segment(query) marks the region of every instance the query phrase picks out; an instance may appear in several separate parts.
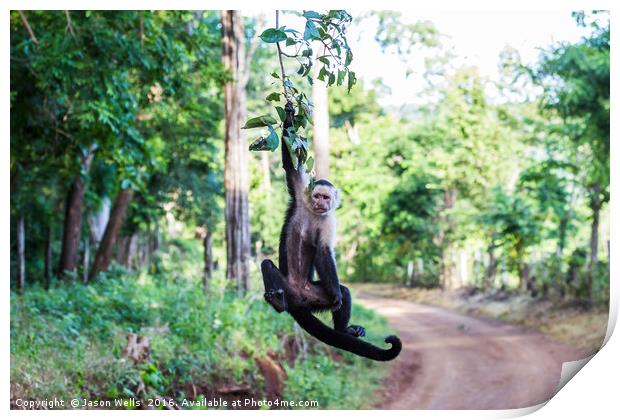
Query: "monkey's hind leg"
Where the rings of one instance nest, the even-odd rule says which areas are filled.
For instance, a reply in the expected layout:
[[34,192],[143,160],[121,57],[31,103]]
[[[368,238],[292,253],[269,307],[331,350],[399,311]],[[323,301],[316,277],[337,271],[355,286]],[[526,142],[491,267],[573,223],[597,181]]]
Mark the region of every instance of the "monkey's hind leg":
[[261,268],[265,290],[264,297],[267,302],[279,313],[286,311],[288,307],[285,294],[285,290],[281,273],[271,260],[264,260],[261,264]]

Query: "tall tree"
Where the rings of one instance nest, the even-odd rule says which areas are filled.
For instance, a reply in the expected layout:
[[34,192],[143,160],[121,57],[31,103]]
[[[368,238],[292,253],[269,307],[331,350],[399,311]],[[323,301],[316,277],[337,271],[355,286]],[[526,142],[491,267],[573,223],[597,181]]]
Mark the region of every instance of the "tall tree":
[[82,216],[84,205],[85,182],[85,177],[88,173],[93,159],[94,150],[91,148],[85,151],[80,161],[80,172],[71,185],[67,195],[65,210],[64,229],[59,269],[60,275],[66,271],[72,272],[76,270],[80,240],[80,235],[82,228]]
[[[68,202],[64,246],[58,246],[58,254],[63,253],[61,268],[75,270],[78,265],[79,234],[86,214],[99,212],[101,197],[113,197],[115,186],[130,187],[145,200],[141,201],[141,211],[151,216],[139,220],[140,228],[148,227],[170,191],[146,191],[152,177],[158,171],[170,175],[169,164],[174,161],[175,167],[201,171],[193,162],[217,162],[213,151],[219,149],[219,123],[221,119],[221,87],[225,78],[220,61],[220,13],[181,11],[160,12],[112,11],[29,11],[21,14],[15,11],[11,16],[11,216],[15,223],[22,214],[26,220],[25,247],[33,258],[45,260],[26,265],[29,275],[34,269],[49,268],[57,248],[44,232],[53,233],[54,241],[62,240],[63,232],[53,228],[63,226],[62,202]],[[213,178],[220,173],[219,164],[210,163],[208,177]],[[109,240],[99,254],[105,254],[114,247],[113,234]],[[98,154],[87,153],[96,138]],[[206,193],[212,198],[220,195],[211,188]],[[11,257],[17,263],[18,256],[16,251]],[[188,34],[187,25],[191,23],[193,29]],[[16,235],[13,239],[17,251]]]
[[214,267],[212,247],[212,241],[213,237],[212,232],[207,226],[203,241],[203,259],[204,263],[203,272],[203,286],[206,291],[208,288],[210,279],[212,278]]
[[249,188],[248,167],[248,156],[246,138],[241,128],[246,118],[246,99],[245,88],[248,76],[248,66],[246,54],[243,17],[239,11],[228,10],[221,12],[222,32],[222,61],[224,66],[230,73],[231,78],[224,87],[225,149],[225,173],[224,177],[225,191],[225,209],[226,231],[227,263],[226,275],[228,279],[235,280],[240,293],[247,291],[249,287],[250,239],[248,193]]
[[119,192],[111,211],[110,218],[105,230],[104,235],[98,249],[89,277],[92,281],[101,271],[107,271],[112,257],[112,253],[121,227],[124,220],[127,208],[134,194],[134,190],[130,188],[125,188]]
[[[446,85],[436,90],[442,99],[435,104],[431,104],[426,112],[427,122],[414,132],[415,140],[425,148],[425,156],[430,162],[434,162],[433,169],[444,191],[442,209],[439,220],[441,228],[436,238],[441,245],[442,254],[440,274],[442,285],[447,288],[460,287],[456,263],[459,245],[471,235],[471,228],[466,219],[469,208],[480,208],[487,200],[486,193],[489,187],[505,178],[510,166],[497,160],[497,156],[515,147],[509,144],[508,138],[484,92],[484,81],[475,68],[465,67],[459,69],[452,75],[446,79]],[[471,173],[476,173],[477,177],[472,177]]]
[[17,288],[22,291],[25,287],[25,225],[24,216],[20,215],[17,222],[17,246],[18,250],[17,273]]
[[329,122],[328,93],[327,84],[322,80],[318,79],[319,72],[321,67],[317,64],[314,68],[313,72],[314,80],[312,87],[313,115],[313,143],[315,158],[315,170],[317,179],[329,179]]
[[592,33],[575,44],[563,43],[545,52],[542,58],[539,68],[534,71],[535,78],[544,88],[543,106],[557,112],[563,119],[565,124],[564,131],[571,138],[578,154],[588,156],[589,164],[583,168],[583,185],[587,192],[592,218],[590,240],[590,255],[588,281],[588,288],[592,298],[592,285],[598,260],[598,248],[600,211],[604,203],[609,202],[610,140],[610,30],[608,13],[603,13],[602,19],[597,12],[587,16],[584,12],[575,12],[573,15],[578,25],[591,28]]

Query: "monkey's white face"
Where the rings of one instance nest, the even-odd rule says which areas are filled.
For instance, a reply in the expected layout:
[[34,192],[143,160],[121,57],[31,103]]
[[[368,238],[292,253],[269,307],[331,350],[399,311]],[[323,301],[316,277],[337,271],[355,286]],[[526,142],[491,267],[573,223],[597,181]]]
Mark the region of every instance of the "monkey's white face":
[[332,193],[325,188],[320,187],[316,188],[312,191],[311,200],[312,210],[317,214],[323,214],[329,212],[332,206]]
[[328,186],[320,185],[315,187],[310,195],[310,204],[312,212],[318,215],[325,215],[329,214],[331,210],[336,208],[338,204],[338,193],[336,189]]

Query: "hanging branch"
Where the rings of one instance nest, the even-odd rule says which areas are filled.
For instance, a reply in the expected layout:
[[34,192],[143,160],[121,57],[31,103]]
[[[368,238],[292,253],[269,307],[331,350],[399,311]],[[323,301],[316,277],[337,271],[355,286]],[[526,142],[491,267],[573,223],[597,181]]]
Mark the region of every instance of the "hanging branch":
[[[281,71],[281,75],[283,86],[285,98],[286,98],[287,102],[290,101],[290,96],[289,96],[285,81],[286,80],[286,76],[284,68],[283,61],[282,57],[283,53],[280,46],[279,42],[276,42],[276,44],[278,52],[278,57]],[[280,29],[279,28],[279,10],[276,10],[276,30]]]
[[28,32],[31,39],[34,44],[38,45],[40,43],[39,42],[31,28],[25,15],[22,10],[18,10],[18,12],[26,29]]
[[75,40],[76,36],[73,27],[69,12],[68,10],[64,10],[67,22],[67,26],[66,30],[67,32],[67,29]]

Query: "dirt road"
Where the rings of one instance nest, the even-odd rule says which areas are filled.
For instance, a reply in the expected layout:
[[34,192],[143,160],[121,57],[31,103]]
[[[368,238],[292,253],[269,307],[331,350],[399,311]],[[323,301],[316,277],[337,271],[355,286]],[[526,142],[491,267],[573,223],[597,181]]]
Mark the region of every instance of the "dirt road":
[[528,407],[548,400],[553,394],[559,382],[562,362],[575,360],[584,357],[583,353],[551,340],[538,333],[527,331],[522,327],[507,325],[496,321],[479,319],[461,315],[440,308],[412,303],[407,301],[387,299],[359,293],[357,301],[387,317],[402,340],[403,348],[401,355],[393,362],[392,373],[386,382],[384,401],[375,408],[386,409],[504,409]]

